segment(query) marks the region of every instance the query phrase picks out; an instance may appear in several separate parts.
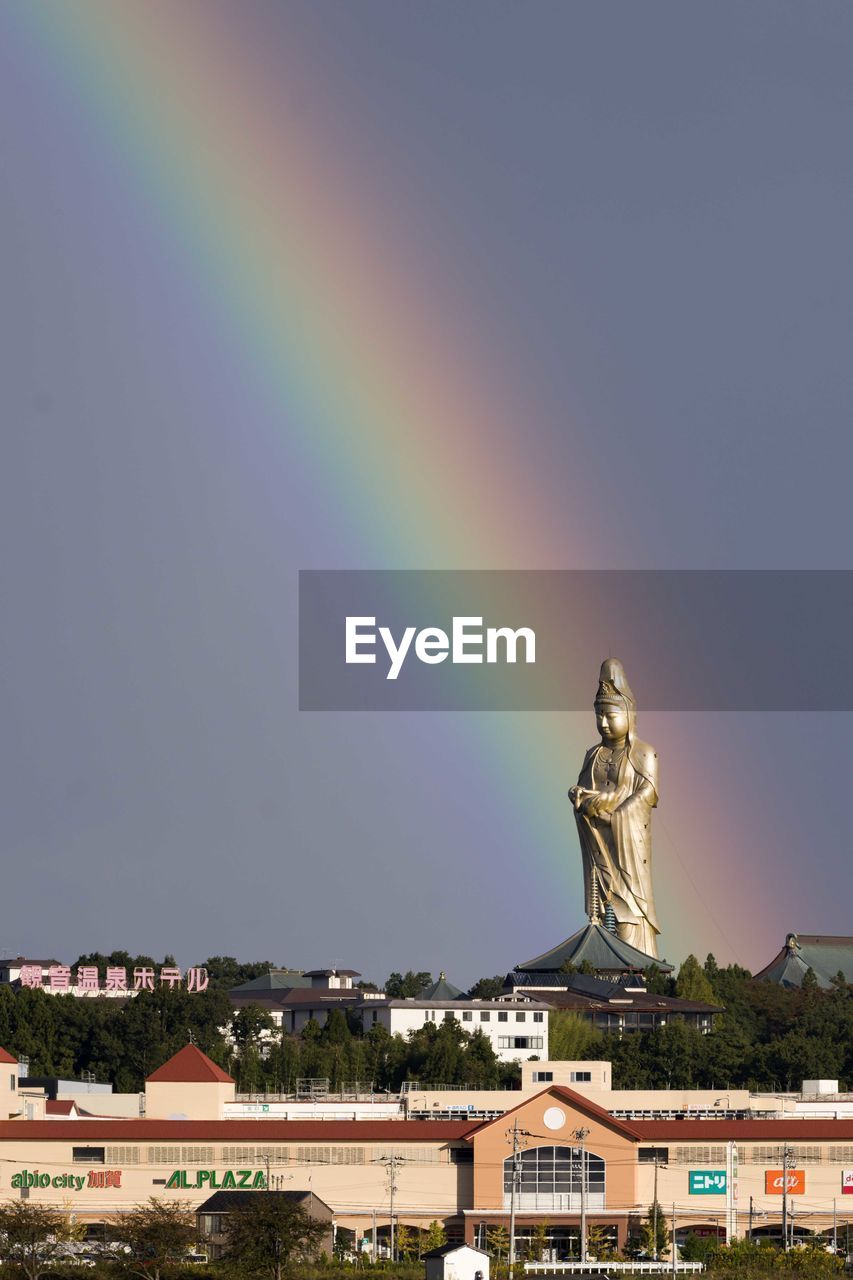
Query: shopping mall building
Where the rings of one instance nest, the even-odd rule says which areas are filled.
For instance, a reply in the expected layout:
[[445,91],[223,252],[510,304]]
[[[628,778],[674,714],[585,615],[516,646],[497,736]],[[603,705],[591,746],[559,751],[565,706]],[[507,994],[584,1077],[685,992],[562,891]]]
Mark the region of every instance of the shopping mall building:
[[801,1110],[788,1098],[751,1099],[747,1093],[617,1093],[609,1090],[609,1064],[527,1063],[521,1091],[483,1094],[409,1089],[401,1100],[344,1099],[306,1102],[238,1098],[233,1080],[194,1046],[187,1046],[149,1077],[142,1096],[81,1091],[71,1098],[21,1085],[14,1057],[0,1051],[0,1196],[66,1208],[82,1223],[97,1224],[154,1196],[200,1205],[219,1189],[307,1191],[332,1208],[336,1229],[350,1231],[365,1246],[387,1234],[392,1211],[396,1222],[426,1228],[434,1218],[444,1223],[450,1237],[481,1244],[490,1225],[507,1224],[513,1195],[520,1238],[545,1221],[555,1258],[576,1251],[583,1197],[590,1228],[597,1227],[620,1248],[636,1232],[655,1195],[680,1239],[689,1231],[723,1235],[780,1235],[784,1166],[788,1177],[787,1211],[795,1236],[822,1234],[836,1226],[842,1241],[853,1216],[853,1118],[844,1117],[845,1105],[827,1103],[822,1114]]

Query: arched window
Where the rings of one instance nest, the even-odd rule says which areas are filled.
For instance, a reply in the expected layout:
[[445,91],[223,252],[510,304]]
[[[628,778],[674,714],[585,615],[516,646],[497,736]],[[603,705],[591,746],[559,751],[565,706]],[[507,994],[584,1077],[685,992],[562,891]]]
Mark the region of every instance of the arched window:
[[[582,1150],[578,1147],[549,1147],[544,1146],[525,1149],[519,1153],[516,1189],[516,1206],[520,1209],[548,1209],[570,1211],[580,1210],[581,1204]],[[586,1176],[586,1208],[605,1208],[605,1161],[588,1150],[585,1154]],[[504,1162],[504,1206],[509,1207],[512,1188],[513,1160],[511,1155]]]

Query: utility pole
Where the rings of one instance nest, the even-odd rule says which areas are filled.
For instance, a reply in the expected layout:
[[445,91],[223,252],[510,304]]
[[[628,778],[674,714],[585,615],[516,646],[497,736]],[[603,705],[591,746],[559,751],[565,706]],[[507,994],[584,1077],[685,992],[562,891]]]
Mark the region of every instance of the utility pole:
[[589,1128],[580,1128],[573,1131],[572,1136],[578,1141],[581,1155],[580,1210],[580,1260],[582,1264],[588,1262],[587,1233],[587,1201],[586,1197],[587,1183],[587,1170],[585,1141],[590,1132]]
[[658,1157],[655,1153],[654,1166],[654,1182],[653,1205],[653,1259],[655,1262],[659,1261],[658,1232]]
[[522,1139],[531,1136],[528,1131],[519,1129],[516,1117],[512,1129],[507,1131],[506,1137],[512,1144],[512,1155],[510,1201],[509,1243],[508,1260],[510,1275],[515,1261],[515,1226],[517,1185],[519,1181],[520,1173],[519,1155],[522,1144]]
[[837,1255],[837,1204],[836,1197],[833,1197],[833,1252],[836,1257]]
[[677,1270],[677,1251],[675,1235],[675,1201],[672,1204],[671,1229],[671,1244],[672,1266],[672,1274],[675,1278]]
[[380,1157],[379,1162],[387,1165],[389,1181],[389,1207],[390,1229],[390,1257],[392,1262],[396,1260],[394,1214],[394,1199],[397,1188],[396,1181],[396,1169],[404,1161],[404,1157],[393,1154],[389,1156]]
[[782,1220],[783,1250],[787,1253],[789,1249],[788,1228],[788,1175],[789,1161],[792,1155],[791,1148],[786,1145],[783,1149],[783,1189]]
[[748,1239],[751,1244],[753,1240],[753,1196],[750,1194],[749,1203],[749,1214]]

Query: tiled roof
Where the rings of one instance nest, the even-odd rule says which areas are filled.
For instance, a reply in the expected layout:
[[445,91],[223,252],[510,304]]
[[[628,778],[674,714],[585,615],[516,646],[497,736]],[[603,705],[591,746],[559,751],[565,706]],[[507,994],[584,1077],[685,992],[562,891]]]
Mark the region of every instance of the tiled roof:
[[262,994],[271,992],[286,991],[296,988],[309,988],[311,984],[310,978],[300,971],[273,969],[228,991],[230,996],[255,993]]
[[363,976],[357,971],[346,969],[333,969],[317,969],[304,972],[304,976],[309,977],[329,977],[333,976],[356,977]]
[[566,961],[578,966],[586,961],[596,972],[643,970],[655,967],[664,972],[671,972],[673,967],[664,960],[658,960],[630,946],[599,924],[590,923],[550,951],[516,966],[517,970],[558,971]]
[[440,1000],[430,1000],[423,998],[378,999],[374,998],[364,1000],[359,1006],[359,1010],[390,1008],[396,1009],[435,1010],[442,1009],[455,1014],[464,1010],[479,1010],[512,1012],[521,1011],[546,1011],[550,1006],[542,999],[522,996],[515,1000],[508,999],[496,1000],[470,1000],[463,997]]
[[4,1063],[17,1065],[17,1059],[10,1054],[4,1048],[0,1047],[0,1062]]
[[626,992],[623,987],[615,987],[609,996],[595,997],[581,991],[550,991],[533,988],[526,988],[539,999],[556,1009],[606,1011],[616,1014],[625,1011],[654,1012],[665,1014],[718,1013],[723,1011],[722,1006],[698,1001],[660,995],[648,992],[636,993]]
[[813,970],[818,983],[824,989],[830,988],[833,980],[840,970],[848,982],[853,981],[853,936],[789,934],[784,947],[767,966],[755,975],[756,979],[768,981],[790,988],[800,987],[809,968]]
[[234,1083],[233,1079],[196,1046],[189,1044],[180,1050],[164,1064],[147,1077],[148,1082],[199,1083]]
[[753,1140],[758,1141],[809,1141],[836,1140],[850,1142],[853,1138],[853,1119],[810,1119],[794,1117],[785,1117],[777,1119],[748,1119],[736,1120],[714,1119],[652,1120],[632,1120],[631,1125],[638,1133],[641,1140],[700,1141],[704,1143]]
[[130,1141],[206,1143],[213,1142],[257,1143],[330,1142],[445,1143],[467,1139],[479,1126],[480,1122],[432,1120],[216,1120],[115,1119],[93,1120],[78,1119],[71,1127],[63,1120],[28,1120],[0,1121],[0,1139],[41,1140],[70,1140],[69,1133],[73,1130],[73,1141],[96,1140],[119,1144]]
[[531,1103],[550,1097],[562,1100],[574,1107],[575,1109],[628,1138],[635,1141],[639,1139],[638,1127],[633,1121],[627,1122],[613,1116],[608,1111],[576,1091],[561,1085],[550,1085],[543,1089],[541,1093],[524,1098],[514,1107],[497,1117],[481,1123],[478,1132],[498,1124],[505,1123],[509,1116]]
[[350,988],[328,989],[321,988],[311,989],[300,988],[255,993],[235,991],[229,993],[232,1004],[236,1007],[244,1007],[250,1004],[266,1009],[312,1008],[331,1007],[339,1005],[351,1005],[363,999],[363,992]]
[[[245,1206],[256,1193],[252,1191],[228,1190],[218,1190],[194,1210],[197,1215],[227,1213]],[[264,1198],[280,1203],[302,1205],[309,1197],[312,1202],[312,1209],[316,1205],[322,1206],[331,1217],[332,1211],[330,1207],[310,1190],[291,1189],[293,1190],[275,1190],[267,1192]]]
[[423,1001],[451,1001],[464,998],[465,993],[447,980],[445,974],[441,972],[437,981],[422,989],[418,994],[417,999]]

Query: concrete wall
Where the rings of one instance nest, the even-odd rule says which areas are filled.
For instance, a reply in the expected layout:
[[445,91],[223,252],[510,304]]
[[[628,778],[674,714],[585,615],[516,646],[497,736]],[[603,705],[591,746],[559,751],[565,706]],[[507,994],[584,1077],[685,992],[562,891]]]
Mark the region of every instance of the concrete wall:
[[[525,1102],[512,1113],[512,1121],[529,1134],[522,1139],[525,1151],[540,1146],[578,1146],[573,1130],[587,1129],[586,1150],[604,1159],[606,1167],[605,1207],[624,1210],[637,1204],[635,1143],[599,1120],[593,1118],[573,1106],[562,1097],[549,1091]],[[474,1210],[504,1210],[504,1163],[513,1151],[508,1122],[500,1119],[473,1136],[472,1142],[475,1150],[474,1173]]]
[[0,1119],[9,1119],[20,1111],[22,1103],[18,1096],[17,1086],[18,1074],[17,1063],[0,1062]]
[[[75,1122],[69,1122],[67,1139],[46,1141],[6,1139],[0,1142],[0,1201],[21,1198],[20,1181],[38,1177],[40,1185],[26,1186],[29,1201],[72,1209],[80,1221],[99,1222],[152,1197],[186,1200],[196,1208],[217,1189],[205,1176],[200,1187],[195,1185],[200,1173],[214,1172],[220,1186],[226,1170],[249,1170],[252,1179],[266,1174],[266,1161],[259,1152],[270,1153],[271,1184],[275,1189],[311,1191],[331,1206],[340,1225],[368,1231],[375,1209],[379,1227],[388,1223],[389,1183],[386,1157],[393,1153],[406,1157],[396,1170],[395,1214],[399,1220],[426,1228],[433,1219],[443,1220],[461,1214],[472,1198],[472,1165],[452,1163],[448,1144],[428,1139],[394,1145],[338,1143],[323,1137],[323,1124],[318,1122],[316,1143],[284,1146],[225,1146],[220,1141],[208,1147],[138,1141],[122,1144],[106,1139],[104,1164],[73,1158],[73,1146],[96,1147],[96,1139],[74,1140]],[[185,1170],[188,1186],[164,1186],[176,1170]]]
[[225,1104],[235,1102],[235,1086],[233,1082],[157,1082],[148,1080],[145,1089],[145,1116],[151,1119],[170,1119],[175,1118],[198,1119],[223,1119]]

